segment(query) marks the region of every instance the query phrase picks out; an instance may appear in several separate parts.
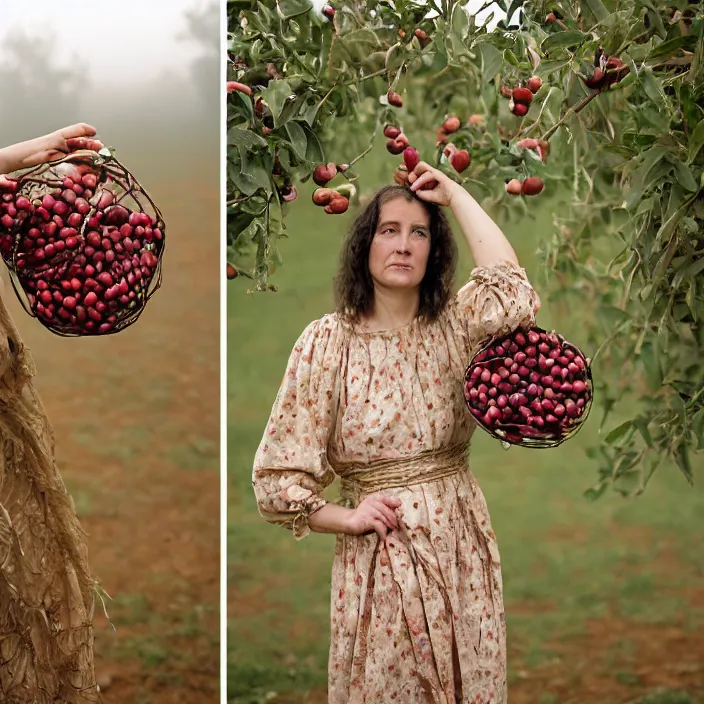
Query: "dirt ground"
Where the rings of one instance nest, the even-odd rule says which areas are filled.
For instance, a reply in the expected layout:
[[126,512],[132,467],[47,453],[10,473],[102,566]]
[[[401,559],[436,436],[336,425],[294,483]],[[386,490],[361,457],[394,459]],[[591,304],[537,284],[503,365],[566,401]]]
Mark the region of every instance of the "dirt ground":
[[[165,214],[167,239],[163,284],[133,327],[103,339],[63,339],[52,335],[24,313],[14,300],[9,304],[23,338],[33,354],[38,370],[36,381],[56,433],[56,450],[62,475],[73,496],[82,524],[88,533],[92,569],[110,598],[106,604],[114,629],[100,611],[96,618],[96,667],[107,704],[128,702],[138,704],[213,703],[219,697],[219,412],[219,220],[217,175],[204,179],[194,174],[193,183],[155,184],[149,191]],[[5,299],[15,299],[10,285],[3,285]]]

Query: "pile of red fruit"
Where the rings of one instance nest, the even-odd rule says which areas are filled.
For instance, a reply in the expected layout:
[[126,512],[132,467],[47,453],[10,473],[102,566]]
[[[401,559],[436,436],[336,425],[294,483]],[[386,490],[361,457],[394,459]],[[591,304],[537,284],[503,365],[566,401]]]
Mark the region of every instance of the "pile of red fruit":
[[52,332],[66,336],[102,335],[118,332],[136,320],[161,282],[161,260],[165,243],[165,226],[159,210],[129,172],[113,157],[82,149],[59,160],[28,169],[0,185],[0,252],[10,271],[13,286],[25,308]]
[[576,433],[587,418],[593,397],[593,386],[589,362],[578,348],[553,331],[549,332],[536,327],[527,330],[519,330],[488,343],[474,357],[466,370],[464,392],[468,408],[478,425],[495,437],[511,444],[533,447],[555,447]]

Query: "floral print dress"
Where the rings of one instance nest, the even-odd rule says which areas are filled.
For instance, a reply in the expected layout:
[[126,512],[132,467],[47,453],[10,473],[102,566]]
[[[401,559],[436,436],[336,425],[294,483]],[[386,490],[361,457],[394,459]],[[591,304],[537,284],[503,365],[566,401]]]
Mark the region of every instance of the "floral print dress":
[[308,516],[326,504],[321,492],[340,476],[344,501],[352,507],[373,490],[396,496],[401,502],[398,527],[382,541],[376,533],[361,536],[337,535],[332,575],[328,702],[332,704],[439,704],[507,702],[506,643],[500,559],[485,500],[467,464],[468,449],[475,425],[462,397],[464,372],[475,349],[489,336],[533,324],[537,297],[523,269],[506,261],[489,268],[477,268],[437,320],[426,324],[417,319],[402,328],[378,332],[360,332],[335,313],[310,323],[296,343],[254,461],[253,484],[259,511],[267,521],[290,529],[298,540],[309,534]]

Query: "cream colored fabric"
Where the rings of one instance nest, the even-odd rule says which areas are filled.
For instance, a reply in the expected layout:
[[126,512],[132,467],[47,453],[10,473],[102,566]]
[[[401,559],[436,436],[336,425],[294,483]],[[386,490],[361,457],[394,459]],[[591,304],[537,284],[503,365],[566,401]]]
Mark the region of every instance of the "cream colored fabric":
[[400,329],[373,333],[359,332],[334,313],[310,324],[296,343],[254,461],[253,486],[260,513],[270,522],[289,528],[298,540],[309,534],[308,515],[326,504],[321,492],[339,475],[352,505],[371,489],[378,488],[401,499],[400,527],[381,542],[377,535],[337,536],[332,575],[329,704],[383,703],[410,704],[502,703],[506,701],[506,648],[500,560],[484,497],[464,459],[475,426],[463,398],[463,375],[472,354],[487,335],[500,334],[534,323],[536,295],[522,270],[506,262],[492,268],[477,269],[437,321],[426,325],[418,319]]

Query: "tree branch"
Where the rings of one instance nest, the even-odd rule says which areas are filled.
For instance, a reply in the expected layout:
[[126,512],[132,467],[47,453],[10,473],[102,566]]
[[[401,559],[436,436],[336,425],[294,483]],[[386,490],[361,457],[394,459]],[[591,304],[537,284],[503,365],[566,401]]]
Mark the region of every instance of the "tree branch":
[[571,116],[578,113],[582,110],[598,95],[603,91],[600,89],[592,92],[566,111],[565,114],[539,139],[546,141],[550,139],[550,138],[561,125]]

